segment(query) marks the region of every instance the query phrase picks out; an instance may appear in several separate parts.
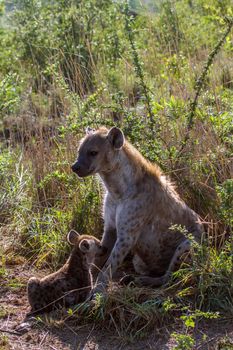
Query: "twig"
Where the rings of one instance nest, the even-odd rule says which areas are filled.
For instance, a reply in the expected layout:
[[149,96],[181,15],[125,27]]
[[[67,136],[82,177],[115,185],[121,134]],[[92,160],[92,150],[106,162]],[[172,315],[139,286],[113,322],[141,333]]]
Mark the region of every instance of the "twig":
[[153,126],[154,118],[153,112],[151,106],[151,98],[149,92],[149,90],[145,82],[145,79],[143,70],[138,53],[136,47],[131,23],[132,21],[129,10],[128,2],[126,0],[124,8],[125,18],[125,29],[128,35],[128,39],[131,47],[133,58],[135,72],[140,82],[140,84],[142,88],[145,99],[145,101],[151,125],[151,127]]
[[207,345],[218,339],[218,338],[221,336],[217,335],[215,336],[214,336],[208,340],[201,344],[196,347],[197,350],[201,349]]
[[18,332],[13,331],[0,328],[0,332],[7,333],[14,335],[20,336],[23,334]]
[[209,55],[207,61],[204,66],[202,72],[200,76],[196,81],[195,88],[196,93],[194,98],[190,105],[190,111],[188,116],[188,120],[186,134],[184,140],[180,149],[177,156],[178,159],[180,155],[184,149],[190,137],[190,131],[192,130],[194,123],[194,118],[199,97],[205,80],[210,67],[212,64],[215,57],[218,53],[225,40],[227,36],[230,32],[233,25],[233,19],[225,18],[225,19],[228,24],[227,28],[224,34],[215,47]]
[[56,348],[51,345],[49,345],[50,348],[54,350],[57,350],[57,348]]
[[49,332],[46,332],[43,337],[41,341],[40,342],[39,346],[41,347],[41,346],[45,340],[45,339],[47,336]]

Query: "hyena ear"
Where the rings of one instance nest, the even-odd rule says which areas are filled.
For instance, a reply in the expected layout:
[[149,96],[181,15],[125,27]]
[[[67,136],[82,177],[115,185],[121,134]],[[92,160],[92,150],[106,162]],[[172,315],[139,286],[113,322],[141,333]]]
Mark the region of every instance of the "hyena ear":
[[86,131],[86,135],[89,135],[94,133],[95,131],[96,130],[89,127],[87,127],[85,131]]
[[124,144],[125,139],[124,136],[123,132],[119,128],[115,127],[112,127],[108,133],[107,138],[113,147],[118,150],[121,149]]
[[72,229],[72,231],[71,229],[67,235],[67,240],[69,244],[74,245],[77,239],[80,235],[78,232]]
[[79,244],[79,248],[83,253],[87,253],[90,249],[90,245],[87,239],[83,239]]

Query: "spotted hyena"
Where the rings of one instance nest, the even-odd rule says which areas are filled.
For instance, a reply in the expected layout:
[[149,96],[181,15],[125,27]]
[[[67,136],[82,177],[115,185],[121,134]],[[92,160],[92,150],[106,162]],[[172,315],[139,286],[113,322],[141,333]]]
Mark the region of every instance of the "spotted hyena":
[[[80,178],[98,173],[106,190],[104,201],[104,232],[101,244],[108,250],[108,257],[97,279],[98,285],[92,292],[100,291],[104,289],[110,278],[121,264],[126,256],[131,251],[134,255],[133,260],[135,271],[141,275],[136,279],[136,283],[152,286],[159,286],[167,281],[172,271],[176,270],[182,254],[190,249],[190,242],[179,229],[174,229],[174,225],[182,226],[199,241],[202,233],[202,226],[198,215],[184,203],[169,180],[163,174],[158,166],[147,161],[130,143],[126,141],[123,133],[118,127],[114,127],[109,130],[103,127],[97,130],[88,129],[85,137],[81,140],[77,160],[72,166],[72,169]],[[101,260],[97,263],[101,267]]]
[[37,313],[51,310],[53,306],[61,304],[67,306],[69,306],[84,301],[92,287],[91,263],[92,264],[96,256],[101,256],[105,250],[101,246],[100,242],[96,237],[85,235],[79,235],[76,231],[72,230],[67,234],[67,240],[73,247],[71,254],[65,264],[57,271],[41,279],[34,277],[30,278],[28,282],[27,289],[28,298],[31,308],[31,313]]

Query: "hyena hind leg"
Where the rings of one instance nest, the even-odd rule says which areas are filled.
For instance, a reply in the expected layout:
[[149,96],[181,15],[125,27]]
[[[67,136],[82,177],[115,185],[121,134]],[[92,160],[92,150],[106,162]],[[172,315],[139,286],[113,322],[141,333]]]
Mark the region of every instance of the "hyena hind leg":
[[154,287],[158,287],[161,286],[166,283],[167,283],[171,276],[172,272],[176,271],[180,267],[181,263],[185,261],[187,258],[187,254],[190,250],[190,242],[189,240],[185,240],[177,247],[166,272],[163,276],[159,277],[155,277],[145,276],[136,277],[134,282],[137,285]]
[[144,275],[147,276],[150,272],[148,265],[146,265],[142,259],[141,259],[139,255],[135,254],[133,257],[133,264],[135,272],[140,275]]

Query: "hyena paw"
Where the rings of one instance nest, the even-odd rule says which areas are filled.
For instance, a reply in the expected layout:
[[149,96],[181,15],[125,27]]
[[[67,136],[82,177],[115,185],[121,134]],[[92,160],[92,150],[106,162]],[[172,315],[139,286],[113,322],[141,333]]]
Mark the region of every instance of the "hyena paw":
[[99,288],[95,287],[89,294],[85,301],[79,305],[79,311],[81,314],[84,313],[88,312],[88,313],[94,308],[98,307],[100,300],[101,299],[106,297],[106,290],[102,288]]
[[107,294],[106,290],[101,288],[96,288],[98,289],[94,289],[91,293],[91,300],[94,300],[92,299],[97,300],[95,299],[99,297],[97,296],[104,297],[107,295]]
[[93,300],[95,300],[99,297],[97,296],[105,297],[107,293],[106,290],[105,286],[102,284],[98,284],[97,286],[92,289],[87,299],[87,301],[90,300],[88,301]]

